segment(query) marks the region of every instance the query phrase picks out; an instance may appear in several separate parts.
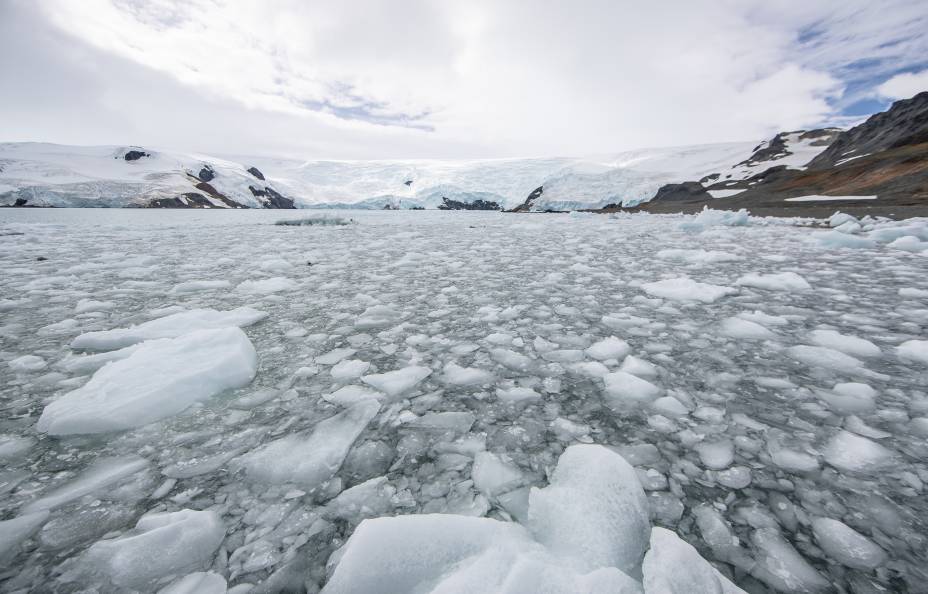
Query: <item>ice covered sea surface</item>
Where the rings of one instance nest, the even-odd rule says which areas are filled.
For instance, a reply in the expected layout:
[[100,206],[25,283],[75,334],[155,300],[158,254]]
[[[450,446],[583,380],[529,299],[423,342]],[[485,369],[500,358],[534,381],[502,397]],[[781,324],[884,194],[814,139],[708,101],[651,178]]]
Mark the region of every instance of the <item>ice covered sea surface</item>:
[[356,225],[276,226],[274,221],[307,213],[62,210],[0,210],[0,591],[329,592],[783,592],[928,592],[928,465],[928,221],[894,223],[835,217],[822,229],[722,212],[685,216],[506,215],[501,213],[351,212]]

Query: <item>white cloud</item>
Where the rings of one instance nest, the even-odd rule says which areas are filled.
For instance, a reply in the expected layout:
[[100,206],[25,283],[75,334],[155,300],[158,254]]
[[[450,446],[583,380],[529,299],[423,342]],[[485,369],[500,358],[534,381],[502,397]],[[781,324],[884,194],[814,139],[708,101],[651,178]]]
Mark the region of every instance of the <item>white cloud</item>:
[[[817,2],[786,0],[774,10],[761,0],[666,1],[633,5],[606,0],[554,2],[474,0],[458,3],[417,0],[268,0],[261,2],[222,0],[38,0],[9,0],[8,16],[32,19],[31,27],[48,29],[45,60],[75,79],[91,77],[99,89],[80,85],[83,94],[42,109],[49,135],[55,136],[54,122],[69,110],[68,101],[87,101],[89,115],[68,125],[73,137],[86,136],[85,142],[112,142],[114,129],[132,130],[134,143],[152,142],[213,152],[258,150],[318,157],[402,157],[572,155],[609,152],[638,147],[764,138],[781,129],[805,127],[836,119],[835,104],[854,99],[841,95],[849,77],[872,76],[923,58],[926,45],[917,0],[886,0],[893,5],[876,7],[862,0]],[[0,129],[22,129],[22,123],[7,117],[16,98],[0,97]],[[13,38],[5,49],[23,61],[38,61],[32,49]],[[172,108],[149,110],[142,119],[126,103],[147,102]],[[104,66],[98,67],[54,55],[78,51]],[[45,89],[52,81],[28,74],[25,83]],[[109,122],[95,121],[92,112],[110,113]],[[863,55],[875,62],[850,65]],[[112,120],[132,121],[120,129]],[[23,99],[14,107],[29,112]]]
[[928,69],[915,73],[914,72],[904,73],[894,76],[882,84],[877,88],[877,92],[882,96],[893,99],[904,99],[909,98],[920,92],[928,91]]

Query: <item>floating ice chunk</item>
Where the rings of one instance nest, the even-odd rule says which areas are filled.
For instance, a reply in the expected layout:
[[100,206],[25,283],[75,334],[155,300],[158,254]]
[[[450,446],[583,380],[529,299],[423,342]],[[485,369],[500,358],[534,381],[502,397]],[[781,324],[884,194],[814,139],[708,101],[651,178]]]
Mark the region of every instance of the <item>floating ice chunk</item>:
[[362,519],[386,515],[394,508],[393,501],[397,491],[388,481],[387,477],[379,476],[368,480],[342,492],[333,500],[326,505],[326,518],[330,519],[335,518],[347,520],[355,524]]
[[501,388],[496,390],[497,397],[502,401],[512,404],[536,401],[541,399],[541,395],[537,392],[529,388],[516,386],[506,389]]
[[799,345],[787,348],[787,353],[793,358],[805,364],[852,374],[866,375],[867,371],[862,361],[854,357],[833,349],[819,346]]
[[29,503],[22,509],[25,513],[51,509],[100,490],[140,471],[148,466],[148,461],[137,456],[124,456],[126,457],[106,458],[99,460],[82,473],[78,478]]
[[755,311],[742,313],[737,316],[739,318],[757,323],[768,327],[773,326],[775,327],[788,325],[790,321],[786,318],[781,316],[770,315],[762,311],[756,310]]
[[459,366],[453,362],[449,362],[444,367],[442,379],[445,383],[458,386],[479,385],[484,385],[492,383],[496,377],[491,372],[477,368],[467,368]]
[[833,230],[818,235],[818,241],[821,246],[828,248],[838,248],[861,249],[872,248],[876,246],[876,242],[871,239],[863,237],[847,234],[837,230]]
[[80,299],[75,308],[75,313],[78,314],[92,312],[99,312],[112,310],[116,305],[112,302],[99,301],[88,299]]
[[817,470],[819,467],[818,459],[814,456],[803,452],[787,448],[780,448],[769,452],[771,459],[775,465],[782,469],[795,472],[809,472]]
[[705,303],[712,303],[723,297],[737,293],[737,290],[731,287],[715,285],[697,282],[687,277],[681,277],[642,284],[641,288],[650,295],[667,299],[682,301],[695,301]]
[[357,320],[354,327],[361,329],[369,329],[382,327],[391,325],[399,321],[402,317],[401,313],[393,308],[383,305],[376,305],[366,309]]
[[679,224],[680,228],[685,231],[697,233],[702,232],[709,228],[717,226],[746,226],[750,224],[750,217],[748,211],[744,209],[735,212],[729,211],[712,210],[705,207],[700,213],[691,220]]
[[0,567],[6,567],[19,552],[20,544],[35,533],[39,529],[49,516],[49,511],[38,511],[30,513],[26,513],[5,521],[0,521]]
[[840,521],[829,518],[822,517],[812,520],[812,530],[818,543],[829,557],[848,567],[868,571],[872,570],[881,565],[887,560],[887,555],[880,547],[861,534]]
[[79,326],[79,322],[74,319],[66,319],[61,321],[41,327],[37,332],[40,335],[50,335],[69,334]]
[[224,390],[243,386],[252,380],[257,370],[257,354],[247,336],[237,327],[217,330],[199,330],[174,339],[153,340],[142,345],[127,358],[110,364],[101,369],[83,386],[54,401],[46,407],[37,423],[37,430],[54,435],[82,434],[115,431],[137,427],[178,414],[196,402],[204,400]]
[[780,534],[776,528],[760,528],[753,533],[752,540],[758,552],[757,564],[751,572],[755,577],[779,591],[790,592],[812,592],[827,591],[831,584],[802,557]]
[[857,218],[852,215],[838,211],[833,214],[828,220],[829,222],[829,226],[833,228],[838,227],[845,224],[849,222],[854,223],[858,222]]
[[660,527],[653,527],[650,536],[650,546],[642,564],[644,594],[747,594],[739,588],[722,575],[710,564],[688,543],[679,538],[675,533]]
[[0,434],[0,461],[11,461],[22,457],[35,445],[36,441],[32,437]]
[[656,257],[660,259],[687,263],[688,264],[704,264],[721,262],[736,261],[741,259],[739,256],[725,252],[712,250],[708,251],[700,249],[665,249],[657,252]]
[[893,452],[880,444],[861,436],[842,430],[830,439],[825,448],[824,455],[826,462],[842,470],[851,472],[864,473],[874,472],[882,469],[893,463],[894,457]]
[[672,418],[682,417],[688,415],[689,411],[678,399],[672,396],[664,396],[656,400],[651,404],[651,408],[656,412],[661,415]]
[[231,288],[231,283],[226,280],[197,280],[183,282],[176,285],[172,288],[171,293],[176,294],[185,294]]
[[227,591],[227,583],[224,577],[214,572],[194,572],[178,580],[158,591],[158,594],[225,594]]
[[572,445],[565,450],[550,478],[549,486],[543,489],[533,488],[530,493],[528,526],[537,539],[556,555],[570,559],[571,564],[582,571],[590,571],[604,567],[615,567],[626,573],[636,572],[647,549],[650,529],[647,500],[635,471],[621,456],[605,447],[596,445]]
[[331,368],[330,373],[333,379],[339,382],[345,382],[353,380],[363,375],[370,368],[370,363],[365,361],[350,359],[345,359],[336,364]]
[[580,440],[586,442],[591,441],[588,436],[592,429],[589,425],[574,422],[568,419],[561,417],[557,417],[551,424],[551,428],[557,437],[563,441]]
[[40,371],[47,366],[47,362],[41,357],[33,355],[25,355],[13,359],[8,362],[8,367],[16,373],[24,373]]
[[270,388],[261,388],[250,394],[245,395],[234,400],[230,403],[230,407],[234,409],[245,410],[249,410],[272,400],[280,395],[280,391]]
[[921,437],[928,437],[928,417],[916,417],[911,420],[909,424],[910,429],[912,433]]
[[705,467],[714,470],[721,470],[726,468],[732,464],[734,460],[734,448],[733,443],[729,440],[725,439],[720,441],[704,442],[697,445],[696,449],[702,463]]
[[493,360],[510,369],[517,371],[527,371],[531,369],[533,365],[532,359],[524,355],[508,349],[496,348],[491,350],[490,355]]
[[736,317],[731,317],[724,320],[720,326],[720,333],[731,338],[754,340],[765,340],[775,338],[777,335],[767,328],[757,323]]
[[906,236],[900,237],[886,245],[889,248],[916,253],[925,251],[928,247],[928,242],[921,241],[918,237],[908,235]]
[[595,343],[585,350],[586,354],[595,359],[602,360],[614,359],[621,360],[629,354],[630,350],[628,343],[614,336],[610,336]]
[[225,528],[217,513],[210,511],[196,511],[185,509],[176,512],[151,514],[143,517],[137,523],[133,532],[116,539],[99,541],[90,547],[82,557],[82,571],[104,577],[120,588],[149,589],[154,581],[165,576],[208,566],[225,537]]
[[659,375],[657,367],[645,360],[629,354],[624,360],[619,370],[642,378],[653,378]]
[[761,289],[777,291],[803,291],[811,289],[811,285],[801,276],[794,272],[788,271],[780,273],[766,275],[762,274],[750,273],[739,278],[735,283],[741,286],[747,286]]
[[851,415],[846,418],[844,425],[846,429],[861,436],[873,439],[884,439],[890,437],[892,434],[875,428],[868,425],[857,416]]
[[334,476],[341,466],[352,445],[380,409],[380,403],[367,399],[315,425],[309,434],[292,434],[266,444],[241,459],[249,477],[254,480],[275,484],[293,483],[310,492],[318,488]]
[[357,352],[355,349],[347,348],[336,348],[322,355],[318,356],[314,359],[314,363],[321,365],[333,365],[353,355]]
[[648,403],[657,398],[661,393],[661,388],[650,382],[624,371],[617,371],[604,376],[605,392],[612,402]]
[[174,338],[198,330],[249,326],[267,317],[267,313],[248,307],[242,307],[228,311],[218,311],[210,309],[199,309],[182,312],[159,318],[125,329],[117,329],[81,334],[72,341],[71,345],[73,349],[104,351],[123,348],[146,340],[162,338]]
[[853,336],[841,334],[835,331],[829,330],[816,330],[809,334],[810,341],[815,345],[836,350],[855,357],[876,357],[880,355],[881,351],[878,346],[868,340]]
[[491,344],[502,345],[511,345],[514,339],[514,338],[511,334],[496,332],[490,334],[486,336],[485,340]]
[[877,393],[871,386],[861,383],[849,382],[835,384],[831,393],[826,392],[820,393],[820,397],[839,413],[846,414],[870,411],[875,407],[875,400]]
[[295,289],[299,286],[294,280],[284,277],[274,277],[272,278],[257,280],[247,280],[240,283],[236,288],[240,292],[248,294],[263,295],[267,295],[279,292],[290,291]]
[[476,454],[471,473],[471,477],[476,488],[488,497],[493,497],[514,489],[522,485],[524,481],[523,473],[512,463],[504,460],[495,454],[484,451]]
[[898,294],[902,297],[907,298],[921,299],[928,298],[928,290],[925,290],[912,287],[903,287],[898,290]]
[[733,489],[743,489],[750,485],[752,481],[751,470],[743,466],[733,466],[730,468],[717,472],[715,476],[718,483],[726,487]]
[[586,362],[575,363],[569,366],[569,370],[578,374],[594,378],[601,378],[609,373],[609,368],[598,361],[584,361]]
[[347,385],[330,394],[322,396],[327,401],[345,407],[349,407],[362,401],[367,400],[379,400],[383,398],[384,394],[363,386],[353,385]]
[[928,365],[928,340],[909,340],[898,346],[896,350],[898,356],[902,359]]
[[[488,519],[453,515],[425,514],[370,519],[362,522],[355,530],[346,544],[333,574],[323,590],[323,594],[360,594],[376,592],[440,592],[450,594],[499,591],[499,585],[511,569],[512,560],[521,553],[536,552],[539,548],[520,525]],[[483,563],[488,553],[492,553],[498,562],[490,565]]]
[[392,398],[399,396],[409,391],[431,374],[432,370],[426,367],[418,366],[410,366],[401,369],[379,374],[368,375],[361,378],[362,381],[386,394]]

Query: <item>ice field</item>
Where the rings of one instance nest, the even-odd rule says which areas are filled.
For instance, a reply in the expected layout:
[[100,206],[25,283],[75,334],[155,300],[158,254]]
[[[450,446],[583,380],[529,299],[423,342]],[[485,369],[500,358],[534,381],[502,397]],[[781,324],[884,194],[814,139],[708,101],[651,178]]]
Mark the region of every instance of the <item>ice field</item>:
[[341,212],[347,225],[275,225],[276,220],[321,216],[306,211],[0,210],[0,592],[142,592],[531,593],[928,592],[928,220],[876,221],[841,215],[824,222],[749,218],[744,212],[684,215],[522,215],[480,212]]

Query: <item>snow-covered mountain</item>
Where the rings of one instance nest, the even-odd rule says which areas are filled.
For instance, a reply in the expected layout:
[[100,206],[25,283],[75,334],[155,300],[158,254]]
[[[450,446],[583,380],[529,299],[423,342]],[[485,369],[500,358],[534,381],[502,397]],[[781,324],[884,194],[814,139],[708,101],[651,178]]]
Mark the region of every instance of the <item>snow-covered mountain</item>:
[[[744,179],[782,158],[782,163],[796,168],[826,147],[813,148],[796,134],[764,143],[744,142],[637,150],[593,157],[474,160],[311,161],[254,157],[221,158],[138,147],[82,147],[37,143],[0,143],[0,204],[11,205],[82,207],[110,207],[285,208],[293,206],[300,208],[437,208],[446,202],[470,204],[480,201],[489,207],[547,210],[593,209],[612,204],[631,206],[650,200],[666,184],[708,177],[706,184],[718,180]],[[766,159],[751,161],[766,147]]]
[[247,207],[256,208],[292,208],[292,203],[277,192],[258,169],[210,156],[161,151],[137,147],[98,146],[90,147],[70,146],[42,143],[0,143],[0,204],[24,204],[33,206],[82,207],[122,207],[133,206],[221,208]]

